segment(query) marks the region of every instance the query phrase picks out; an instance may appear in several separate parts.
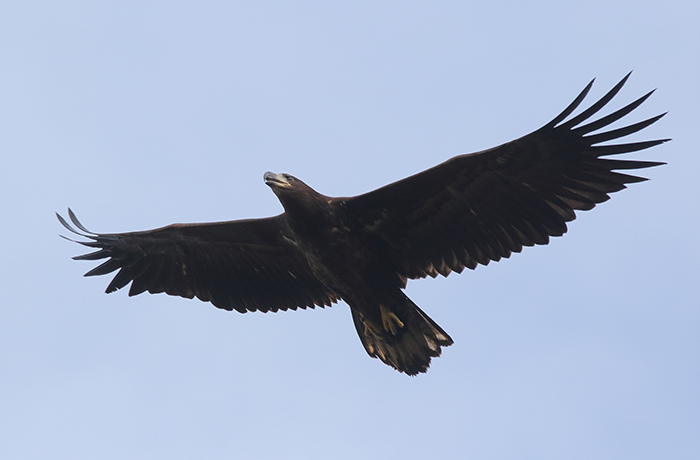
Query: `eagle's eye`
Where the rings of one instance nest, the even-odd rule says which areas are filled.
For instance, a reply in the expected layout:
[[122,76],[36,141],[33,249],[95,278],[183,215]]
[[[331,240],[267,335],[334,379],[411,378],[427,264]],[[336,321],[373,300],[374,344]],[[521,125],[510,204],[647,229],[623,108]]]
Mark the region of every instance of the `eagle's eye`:
[[294,181],[295,178],[293,176],[289,175],[284,175],[285,179],[290,182]]

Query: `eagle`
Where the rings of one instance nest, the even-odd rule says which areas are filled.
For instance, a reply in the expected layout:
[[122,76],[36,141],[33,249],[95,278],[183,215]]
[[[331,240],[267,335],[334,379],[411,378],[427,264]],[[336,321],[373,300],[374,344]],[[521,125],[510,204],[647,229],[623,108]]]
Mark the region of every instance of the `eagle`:
[[633,111],[652,94],[653,90],[625,106],[594,121],[590,119],[613,99],[629,78],[629,74],[599,100],[576,116],[569,117],[586,97],[595,80],[591,81],[565,110],[541,128],[521,138],[484,151],[456,156],[427,170],[359,196],[335,197],[324,196],[293,175],[266,172],[263,179],[280,201],[285,211],[274,217],[210,223],[175,224],[152,230],[123,233],[92,233],[67,209],[71,224],[57,213],[61,225],[83,238],[73,241],[97,250],[72,258],[78,260],[107,260],[84,275],[95,276],[117,272],[105,290],[108,294],[130,284],[129,297],[145,292],[200,299],[224,310],[272,312],[329,306],[341,300],[349,306],[357,333],[367,353],[399,371],[412,376],[427,371],[432,358],[441,356],[442,348],[453,344],[453,339],[403,292],[408,280],[449,275],[506,258],[528,246],[547,245],[551,237],[563,235],[578,211],[589,210],[629,184],[648,179],[620,172],[662,165],[662,162],[616,159],[608,156],[643,150],[670,140],[664,139],[636,142],[608,143],[644,129],[662,118],[666,113],[623,127],[600,131]]

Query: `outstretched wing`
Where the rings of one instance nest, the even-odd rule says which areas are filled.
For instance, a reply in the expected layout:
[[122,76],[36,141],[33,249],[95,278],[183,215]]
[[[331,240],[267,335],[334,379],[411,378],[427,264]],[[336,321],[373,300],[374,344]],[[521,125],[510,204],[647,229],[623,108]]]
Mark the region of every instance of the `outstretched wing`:
[[76,241],[98,251],[74,257],[77,261],[107,259],[104,263],[86,273],[85,276],[103,275],[119,270],[106,289],[107,294],[130,284],[129,296],[144,292],[168,294],[210,302],[219,308],[242,312],[259,310],[264,312],[329,305],[339,297],[314,277],[304,257],[297,249],[292,240],[286,237],[289,232],[284,215],[269,218],[200,224],[176,224],[154,230],[115,234],[98,234],[87,231],[69,208],[69,216],[78,231],[57,213],[58,220],[70,231],[91,241]]
[[519,139],[489,150],[455,157],[433,168],[363,195],[339,201],[355,224],[378,242],[401,277],[408,278],[443,275],[495,261],[535,244],[547,244],[550,236],[560,236],[567,231],[566,223],[575,219],[575,210],[588,210],[610,198],[608,194],[625,188],[625,184],[643,181],[647,179],[614,171],[645,168],[663,164],[658,162],[607,159],[602,157],[638,151],[663,143],[669,139],[611,145],[598,144],[626,136],[641,130],[660,119],[664,114],[618,129],[592,134],[627,115],[648,98],[653,91],[611,114],[592,122],[586,122],[616,95],[627,80],[628,76],[591,107],[571,119],[564,121],[578,106],[591,88],[593,80],[560,115],[540,129]]

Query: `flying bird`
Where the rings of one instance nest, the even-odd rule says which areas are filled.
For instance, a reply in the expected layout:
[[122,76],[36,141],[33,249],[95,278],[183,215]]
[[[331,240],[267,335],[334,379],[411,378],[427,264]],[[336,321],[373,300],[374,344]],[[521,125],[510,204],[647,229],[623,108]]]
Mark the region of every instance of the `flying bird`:
[[432,358],[440,356],[442,349],[454,343],[448,334],[403,293],[408,279],[444,276],[508,257],[525,246],[546,245],[552,236],[562,236],[578,210],[589,210],[629,184],[647,179],[619,172],[656,166],[662,162],[611,159],[606,157],[643,150],[670,139],[611,144],[607,143],[639,131],[659,120],[665,113],[621,128],[598,131],[628,115],[651,95],[652,91],[620,109],[591,122],[590,118],[610,102],[627,81],[629,74],[591,107],[570,118],[592,87],[593,80],[563,112],[541,128],[521,138],[484,151],[456,156],[430,169],[356,197],[331,197],[322,195],[293,175],[265,172],[264,179],[284,207],[284,213],[274,217],[213,223],[175,224],[152,230],[126,233],[100,234],[87,230],[69,208],[69,222],[57,214],[59,221],[70,231],[88,240],[75,241],[97,251],[73,257],[77,260],[108,260],[84,274],[89,277],[118,271],[105,290],[108,294],[130,284],[129,297],[146,291],[202,300],[224,310],[273,312],[328,306],[343,299],[349,305],[357,332],[367,354],[410,376],[427,371]]

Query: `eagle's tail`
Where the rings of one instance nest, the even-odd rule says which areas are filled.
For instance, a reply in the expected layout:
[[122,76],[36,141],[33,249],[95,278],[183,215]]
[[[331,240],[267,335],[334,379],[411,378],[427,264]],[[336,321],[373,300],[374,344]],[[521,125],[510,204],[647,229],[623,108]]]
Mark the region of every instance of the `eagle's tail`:
[[416,375],[427,371],[432,357],[439,357],[441,353],[441,347],[453,345],[453,341],[450,336],[405,295],[401,293],[404,302],[396,307],[382,312],[383,318],[385,313],[390,316],[389,322],[394,321],[393,327],[387,328],[365,321],[362,314],[352,309],[353,320],[359,336],[366,351],[372,357],[378,358],[386,364],[409,375]]

